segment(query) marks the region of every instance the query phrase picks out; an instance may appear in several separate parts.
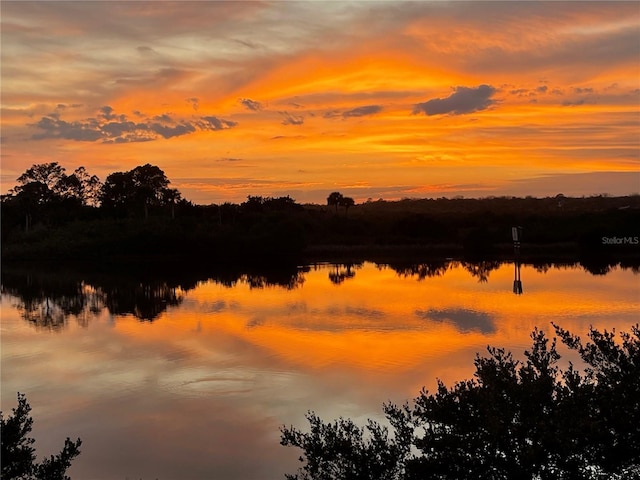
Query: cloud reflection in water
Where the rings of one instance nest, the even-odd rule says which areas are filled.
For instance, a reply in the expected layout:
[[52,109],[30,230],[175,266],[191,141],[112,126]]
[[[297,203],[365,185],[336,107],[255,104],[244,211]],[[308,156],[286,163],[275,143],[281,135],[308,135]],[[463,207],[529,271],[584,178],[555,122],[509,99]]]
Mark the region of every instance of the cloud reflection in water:
[[416,310],[416,315],[421,318],[434,321],[441,322],[449,321],[455,324],[461,332],[467,332],[477,330],[485,334],[494,333],[495,329],[494,321],[491,315],[485,312],[476,311],[468,309],[455,308],[439,310],[438,309],[420,310]]

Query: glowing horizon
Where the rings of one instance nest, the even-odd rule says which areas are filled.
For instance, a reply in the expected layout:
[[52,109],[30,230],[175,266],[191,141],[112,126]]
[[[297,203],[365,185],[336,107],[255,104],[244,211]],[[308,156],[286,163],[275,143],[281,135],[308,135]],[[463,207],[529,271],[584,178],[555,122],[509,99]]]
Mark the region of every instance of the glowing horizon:
[[33,2],[4,1],[2,11],[2,193],[15,185],[15,179],[32,164],[56,161],[70,171],[81,165],[104,180],[108,174],[148,163],[159,166],[184,197],[197,203],[241,202],[249,195],[291,196],[300,202],[324,203],[329,192],[337,190],[361,202],[368,198],[392,200],[409,197],[519,195],[547,196],[562,193],[569,196],[640,194],[640,87],[640,8],[630,2]]

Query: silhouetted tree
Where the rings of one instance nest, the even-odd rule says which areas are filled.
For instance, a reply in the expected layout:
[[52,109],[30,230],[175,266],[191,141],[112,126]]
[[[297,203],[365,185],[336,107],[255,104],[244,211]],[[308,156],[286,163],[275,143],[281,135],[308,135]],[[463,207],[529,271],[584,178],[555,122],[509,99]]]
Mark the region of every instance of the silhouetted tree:
[[127,172],[115,172],[108,176],[102,188],[101,197],[102,206],[108,209],[124,211],[129,211],[133,209],[143,209],[145,219],[148,215],[148,210],[150,206],[166,205],[176,201],[179,197],[179,191],[167,188],[170,182],[160,168],[149,164],[137,167]]
[[276,197],[248,196],[247,201],[240,205],[244,211],[254,213],[264,213],[265,211],[276,212],[284,212],[298,210],[302,208],[302,206],[296,203],[294,199],[287,195],[288,196]]
[[251,196],[251,195],[247,197],[247,201],[242,204],[241,207],[244,211],[255,213],[263,213],[265,200],[262,196]]
[[17,180],[21,185],[25,185],[35,181],[46,186],[49,190],[53,191],[56,185],[65,175],[65,168],[61,166],[56,162],[50,162],[52,163],[39,164],[35,164],[24,172]]
[[14,189],[18,193],[8,200],[18,208],[25,220],[25,231],[28,233],[33,222],[33,217],[36,211],[49,201],[52,195],[51,191],[43,182],[32,181]]
[[13,202],[21,212],[24,217],[25,232],[29,232],[35,213],[42,208],[42,206],[51,202],[55,196],[54,188],[65,177],[64,170],[57,162],[33,165],[17,178],[18,184],[10,192]]
[[340,201],[340,205],[344,207],[345,209],[345,213],[348,213],[348,209],[356,204],[353,198],[349,197],[343,197]]
[[95,196],[100,184],[98,177],[89,175],[84,167],[78,167],[72,175],[67,175],[64,168],[56,162],[41,164],[35,164],[24,172],[17,180],[20,184],[13,188],[13,193],[18,195],[26,190],[33,190],[35,185],[39,185],[40,197],[40,203],[45,203],[56,200],[74,200],[83,205],[95,204]]
[[83,187],[79,178],[74,174],[69,176],[65,175],[58,181],[54,188],[54,193],[62,199],[75,201],[80,204],[84,203]]
[[408,406],[399,407],[389,404],[384,406],[384,411],[394,431],[393,437],[390,438],[388,428],[370,420],[365,428],[360,428],[349,419],[342,418],[332,423],[325,423],[311,411],[305,416],[310,424],[310,433],[303,433],[292,427],[282,429],[281,444],[285,446],[294,446],[302,449],[304,453],[300,460],[306,464],[294,475],[284,475],[289,480],[392,480],[402,478],[406,462],[409,457],[413,438],[413,428],[411,424],[411,413]]
[[571,365],[564,372],[559,369],[555,337],[550,346],[545,334],[537,329],[532,333],[533,349],[525,352],[526,361],[519,362],[503,349],[489,348],[489,357],[475,357],[476,372],[473,379],[460,382],[448,389],[440,380],[434,395],[423,390],[415,400],[415,409],[385,405],[385,414],[395,433],[391,440],[382,426],[370,420],[366,432],[344,418],[332,424],[325,423],[312,413],[307,415],[312,430],[306,434],[293,427],[282,429],[281,444],[301,448],[303,467],[297,474],[287,476],[290,480],[329,479],[454,479],[479,478],[502,479],[520,478],[557,479],[640,478],[640,327],[636,325],[617,339],[614,332],[589,330],[590,342],[584,343],[579,338],[555,325],[556,333],[567,347],[577,352],[588,367],[582,374]]
[[25,480],[70,480],[65,474],[71,464],[72,460],[80,454],[79,448],[82,442],[79,438],[74,442],[67,438],[60,454],[50,456],[39,463],[36,462],[35,450],[33,446],[35,440],[29,436],[32,429],[33,421],[29,414],[31,409],[24,394],[18,393],[18,406],[12,410],[14,415],[5,418],[0,411],[1,443],[1,478],[8,480],[14,479]]
[[327,198],[327,204],[330,206],[335,206],[335,210],[337,214],[338,207],[341,203],[342,199],[344,198],[342,194],[338,192],[332,192]]
[[165,193],[170,182],[167,178],[164,173],[159,167],[148,164],[136,167],[129,172],[131,176],[134,190],[133,195],[136,201],[144,206],[145,219],[148,217],[148,207],[151,205],[161,205],[165,199]]
[[81,207],[90,204],[94,205],[95,193],[100,184],[99,179],[94,176],[89,176],[84,167],[79,167],[72,175],[66,175],[65,169],[56,162],[34,165],[28,169],[17,179],[18,183],[3,200],[4,204],[16,209],[18,214],[24,218],[25,230],[28,232],[35,216],[48,220],[59,220],[64,221],[80,211]]
[[114,172],[107,177],[102,187],[102,190],[100,195],[101,205],[104,209],[119,210],[124,210],[127,205],[132,201],[133,191],[133,186],[131,176],[124,172]]
[[74,172],[72,176],[76,178],[79,186],[78,191],[78,195],[81,199],[83,205],[97,206],[99,202],[102,183],[96,175],[90,175],[83,166],[79,166]]
[[177,189],[171,188],[167,188],[162,192],[163,198],[163,202],[170,205],[171,211],[171,218],[174,219],[175,217],[175,207],[176,203],[181,199],[181,194]]
[[294,199],[287,195],[275,198],[268,198],[265,203],[267,207],[271,210],[276,211],[293,211],[300,210],[304,207],[296,203]]

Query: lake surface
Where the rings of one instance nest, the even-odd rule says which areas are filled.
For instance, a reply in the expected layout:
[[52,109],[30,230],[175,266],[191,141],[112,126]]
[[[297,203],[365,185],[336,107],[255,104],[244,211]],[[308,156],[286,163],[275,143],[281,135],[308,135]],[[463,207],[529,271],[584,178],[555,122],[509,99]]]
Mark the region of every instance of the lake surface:
[[[478,264],[445,261],[431,264],[382,265],[367,263],[346,265],[318,264],[277,274],[244,274],[152,281],[3,272],[2,301],[2,409],[6,414],[16,405],[16,391],[24,392],[33,409],[35,446],[40,457],[58,452],[66,436],[83,438],[82,452],[68,472],[75,479],[277,480],[298,469],[299,450],[279,446],[281,425],[308,426],[303,414],[312,409],[327,421],[345,415],[363,424],[366,418],[380,419],[382,402],[412,400],[424,386],[432,391],[438,377],[448,385],[472,376],[475,352],[485,353],[487,345],[509,348],[518,359],[530,344],[529,334],[536,326],[552,334],[551,321],[584,337],[590,326],[627,331],[640,319],[640,296],[638,268],[616,266],[588,271],[580,265],[521,265],[522,294],[514,294],[515,264],[492,262]],[[561,347],[562,363],[577,357]]]

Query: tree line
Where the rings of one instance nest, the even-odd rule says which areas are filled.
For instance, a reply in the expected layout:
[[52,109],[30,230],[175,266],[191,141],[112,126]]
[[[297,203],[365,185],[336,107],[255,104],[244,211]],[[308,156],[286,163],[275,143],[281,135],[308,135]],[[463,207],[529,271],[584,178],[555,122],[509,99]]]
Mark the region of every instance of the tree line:
[[[171,216],[175,218],[175,205],[181,201],[188,203],[177,189],[169,186],[171,182],[159,167],[149,164],[138,166],[129,171],[110,173],[103,184],[96,175],[90,175],[82,165],[68,175],[65,168],[56,162],[33,165],[17,178],[18,184],[2,197],[3,206],[15,206],[24,210],[26,231],[33,224],[33,214],[47,206],[61,205],[65,208],[98,207],[109,213],[118,216],[141,214],[148,219],[150,208],[167,206],[171,206]],[[275,198],[249,195],[244,205],[246,210],[254,212],[262,212],[269,209],[283,209],[299,207],[290,196]],[[327,205],[335,207],[337,213],[338,206],[346,210],[355,205],[354,199],[334,191],[327,197]]]
[[[183,198],[179,190],[171,187],[171,182],[159,167],[149,164],[138,166],[128,171],[110,173],[104,182],[81,166],[72,173],[56,162],[33,165],[17,178],[17,183],[2,199],[2,255],[6,259],[70,258],[91,255],[97,258],[125,254],[139,256],[176,254],[212,256],[222,260],[241,257],[252,261],[295,256],[305,247],[308,232],[315,229],[304,208],[289,196],[269,197],[251,195],[241,204],[224,203],[198,206]],[[353,199],[336,192],[329,196],[327,205],[347,210],[356,203]]]
[[[301,205],[289,196],[273,197],[249,195],[245,202],[198,205],[184,199],[159,167],[148,164],[108,175],[104,183],[81,167],[69,174],[56,162],[31,166],[17,180],[18,184],[2,197],[2,259],[68,258],[91,255],[100,258],[115,255],[189,255],[223,261],[239,258],[254,261],[298,256],[303,252],[338,252],[345,248],[359,248],[365,253],[392,248],[427,247],[440,256],[486,256],[511,250],[511,227],[522,226],[524,234],[523,252],[548,249],[589,255],[637,254],[640,235],[640,196],[568,198],[561,195],[547,198],[421,199],[390,202],[379,200],[356,204],[354,199],[336,191],[329,194],[324,205]],[[622,244],[604,244],[604,237],[622,237]]]
[[112,214],[119,215],[135,212],[143,212],[144,218],[148,217],[150,207],[173,205],[181,199],[179,190],[169,187],[170,182],[163,171],[157,166],[146,164],[125,172],[114,172],[107,177],[104,183],[95,175],[90,175],[83,166],[79,167],[71,174],[67,174],[65,168],[56,162],[33,165],[17,178],[18,184],[2,197],[2,207],[17,210],[24,218],[24,228],[28,232],[34,221],[44,221],[47,215],[72,217],[84,210],[100,208]]

